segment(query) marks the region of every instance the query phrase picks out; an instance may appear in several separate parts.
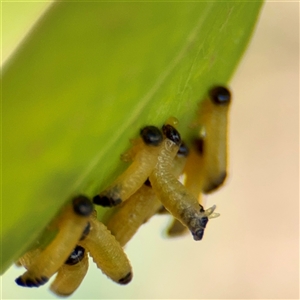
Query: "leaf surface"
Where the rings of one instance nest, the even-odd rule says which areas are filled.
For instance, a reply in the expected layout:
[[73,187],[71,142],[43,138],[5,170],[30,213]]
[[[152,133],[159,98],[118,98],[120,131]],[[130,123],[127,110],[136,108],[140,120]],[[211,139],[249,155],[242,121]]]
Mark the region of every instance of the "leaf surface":
[[227,83],[244,51],[251,35],[261,7],[261,2],[225,2],[56,2],[37,24],[15,54],[4,66],[2,79],[2,272],[35,241],[42,230],[65,202],[78,193],[92,196],[105,187],[126,165],[120,162],[120,154],[130,146],[129,139],[137,136],[141,127],[149,124],[161,126],[169,116],[174,116],[180,120],[179,129],[184,139],[189,137],[189,125],[195,116],[198,103],[206,96],[208,89],[214,85]]

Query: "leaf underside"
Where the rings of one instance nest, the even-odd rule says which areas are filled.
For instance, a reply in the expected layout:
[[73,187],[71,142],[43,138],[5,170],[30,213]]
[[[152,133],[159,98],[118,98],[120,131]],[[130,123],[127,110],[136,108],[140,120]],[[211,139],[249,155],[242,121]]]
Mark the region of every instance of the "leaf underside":
[[1,272],[5,271],[37,238],[39,234],[64,203],[80,192],[91,197],[105,187],[126,165],[120,161],[120,154],[130,146],[129,139],[137,137],[141,127],[150,124],[160,126],[172,115],[179,119],[179,129],[184,139],[189,139],[189,125],[195,116],[197,105],[207,94],[208,89],[217,84],[227,84],[249,40],[261,7],[261,2],[118,2],[59,2],[54,4],[37,24],[13,56],[4,67],[2,80],[2,243]]

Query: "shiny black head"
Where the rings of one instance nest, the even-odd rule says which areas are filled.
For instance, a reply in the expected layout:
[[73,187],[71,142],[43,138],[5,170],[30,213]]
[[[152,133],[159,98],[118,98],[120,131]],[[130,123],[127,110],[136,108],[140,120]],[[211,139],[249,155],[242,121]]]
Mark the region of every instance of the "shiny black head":
[[195,241],[199,241],[202,240],[204,233],[204,229],[199,229],[195,232],[192,232],[193,237]]
[[211,89],[209,95],[214,104],[219,105],[227,105],[230,103],[231,99],[231,94],[229,90],[226,87],[218,86]]
[[153,146],[159,146],[163,140],[163,136],[161,132],[158,127],[152,126],[147,126],[143,128],[142,128],[140,132],[140,136],[141,136],[145,144]]
[[74,265],[78,263],[82,260],[84,256],[85,250],[83,247],[77,245],[73,251],[70,255],[65,262],[65,264],[70,265]]
[[93,205],[91,201],[86,196],[80,195],[74,198],[73,199],[73,208],[75,213],[82,216],[90,216],[93,211]]
[[162,129],[163,133],[166,137],[177,145],[180,146],[182,141],[181,142],[181,137],[178,131],[172,126],[168,124],[164,125],[163,125]]

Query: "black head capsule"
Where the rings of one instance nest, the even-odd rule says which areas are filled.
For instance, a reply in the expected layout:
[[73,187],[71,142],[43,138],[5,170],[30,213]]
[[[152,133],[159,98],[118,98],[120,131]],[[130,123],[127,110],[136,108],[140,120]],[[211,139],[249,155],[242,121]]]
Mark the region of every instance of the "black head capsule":
[[164,125],[163,125],[162,129],[163,133],[166,137],[177,145],[180,146],[181,144],[181,137],[178,131],[172,126],[168,124]]
[[159,146],[163,140],[163,136],[161,132],[158,127],[152,126],[147,126],[143,128],[142,128],[140,132],[140,136],[141,136],[145,144],[153,146]]
[[97,195],[93,197],[93,203],[97,205],[99,205],[105,207],[112,207],[117,205],[123,202],[121,201],[123,200],[119,199],[120,198],[114,199],[111,197]]
[[181,144],[177,153],[177,156],[182,157],[187,157],[189,153],[189,149],[185,143],[183,141],[182,144]]
[[65,262],[65,264],[70,265],[74,265],[78,263],[82,260],[84,256],[85,250],[83,247],[77,245],[71,254]]
[[73,199],[73,208],[75,213],[82,216],[90,216],[93,211],[93,204],[86,196],[80,195]]
[[225,87],[219,86],[212,88],[209,93],[211,100],[217,105],[227,105],[230,103],[231,99],[231,94],[229,90]]
[[130,271],[127,275],[119,280],[118,283],[123,285],[127,284],[131,281],[133,276],[131,272]]
[[202,240],[204,233],[204,229],[200,229],[195,232],[192,232],[193,237],[195,241],[197,241]]

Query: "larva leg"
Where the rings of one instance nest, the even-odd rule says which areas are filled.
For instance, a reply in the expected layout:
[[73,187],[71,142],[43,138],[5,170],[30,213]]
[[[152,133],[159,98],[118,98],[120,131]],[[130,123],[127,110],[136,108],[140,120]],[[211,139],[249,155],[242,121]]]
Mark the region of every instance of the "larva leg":
[[146,180],[153,169],[156,163],[161,142],[163,138],[161,133],[159,129],[153,126],[147,126],[141,130],[141,137],[143,140],[143,146],[140,151],[138,151],[134,158],[133,162],[124,173],[119,176],[111,186],[102,192],[93,199],[94,203],[103,206],[114,206],[126,200],[140,188]]
[[80,246],[76,246],[72,253],[66,261],[58,271],[55,279],[51,285],[50,288],[52,292],[59,296],[68,296],[72,294],[79,286],[84,278],[87,272],[88,268],[88,257],[87,253],[84,248]]
[[67,206],[63,214],[59,217],[58,226],[59,231],[54,239],[41,253],[32,263],[24,274],[16,279],[16,284],[26,287],[37,287],[46,283],[51,276],[61,267],[69,256],[82,234],[87,224],[89,216],[90,216],[93,210],[93,206],[89,199],[83,196],[79,196],[74,199],[72,205]]
[[227,167],[227,134],[228,112],[229,105],[231,100],[231,96],[229,90],[224,87],[215,87],[210,92],[209,98],[202,102],[199,110],[200,116],[200,123],[204,128],[205,134],[204,141],[203,154],[204,158],[203,163],[204,171],[203,192],[208,193],[218,188],[225,180],[227,173],[226,171]]
[[196,198],[191,195],[187,190],[174,176],[171,171],[173,160],[178,150],[181,143],[181,139],[179,134],[176,129],[169,125],[164,125],[163,130],[166,137],[163,143],[156,167],[151,174],[149,178],[153,188],[162,203],[170,213],[182,223],[189,228],[195,240],[201,240],[203,236],[206,225],[208,221],[209,215],[213,213],[214,207],[206,212],[198,202]]
[[147,220],[154,215],[161,206],[161,202],[157,198],[150,186],[143,185],[140,189],[129,198],[126,202],[122,203],[120,207],[117,212],[113,214],[113,215],[108,222],[107,227],[116,238],[119,243],[123,246],[130,240],[142,224]]
[[115,238],[111,233],[106,227],[105,225],[100,222],[93,216],[90,221],[91,222],[91,226],[89,234],[85,238],[85,239],[79,242],[79,245],[82,245],[90,254],[97,265],[102,271],[105,274],[109,277],[114,281],[121,284],[126,284],[130,282],[132,278],[132,273],[130,264],[128,259],[122,248]]

